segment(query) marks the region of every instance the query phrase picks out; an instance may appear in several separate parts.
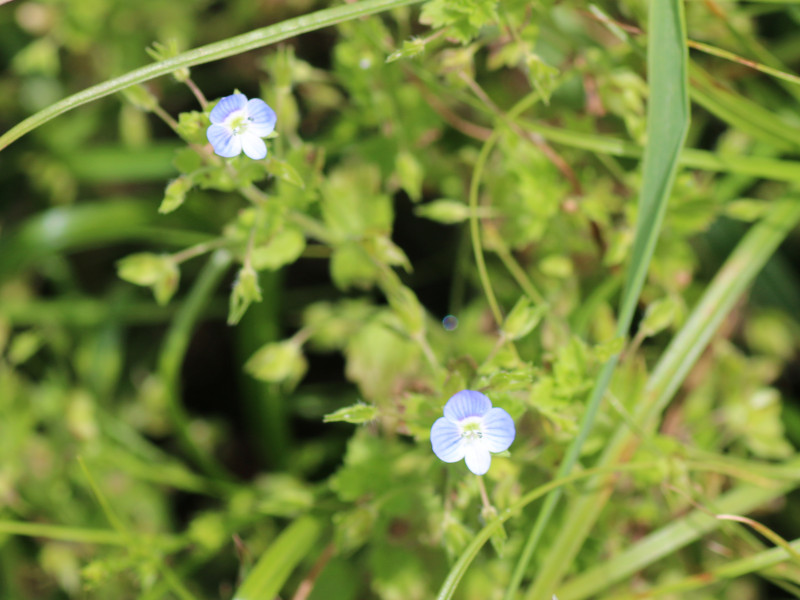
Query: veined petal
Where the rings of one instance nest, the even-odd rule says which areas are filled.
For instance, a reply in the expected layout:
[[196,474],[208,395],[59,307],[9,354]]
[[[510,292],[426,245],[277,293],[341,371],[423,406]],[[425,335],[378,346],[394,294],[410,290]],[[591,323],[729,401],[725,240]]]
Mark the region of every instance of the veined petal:
[[207,131],[207,138],[212,145],[216,154],[223,157],[233,157],[239,155],[242,149],[242,144],[240,139],[236,136],[226,127],[216,124],[212,124]]
[[242,148],[245,154],[252,159],[257,160],[265,158],[267,154],[267,149],[263,140],[249,130],[240,135]]
[[443,461],[449,463],[456,462],[464,458],[466,444],[462,438],[460,428],[454,423],[441,416],[433,425],[431,431],[431,442],[433,451],[438,458]]
[[483,417],[482,428],[483,437],[482,440],[486,447],[491,452],[501,452],[507,450],[515,438],[515,427],[514,422],[510,415],[502,408],[495,407],[490,409]]
[[251,121],[248,125],[248,132],[252,132],[260,137],[264,137],[270,134],[274,130],[277,119],[276,113],[262,99],[252,99],[247,102],[247,111]]
[[491,456],[488,449],[481,443],[474,443],[470,444],[466,444],[465,453],[465,462],[470,471],[477,475],[484,475],[488,470],[491,463]]
[[469,417],[480,416],[484,415],[492,406],[491,402],[488,397],[479,392],[471,390],[463,390],[452,396],[447,402],[444,408],[444,417],[451,421],[457,422]]
[[241,94],[234,94],[222,98],[212,110],[209,115],[210,121],[215,124],[220,124],[234,111],[242,109],[247,103],[247,99],[245,95]]

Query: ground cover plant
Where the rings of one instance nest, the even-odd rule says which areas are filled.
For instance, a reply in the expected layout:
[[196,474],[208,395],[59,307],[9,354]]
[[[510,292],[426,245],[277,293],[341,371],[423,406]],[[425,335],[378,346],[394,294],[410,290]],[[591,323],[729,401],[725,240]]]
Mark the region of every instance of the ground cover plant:
[[361,0],[356,2],[17,0],[0,2],[0,557],[0,598],[419,600],[578,600],[586,598],[800,598],[800,407],[798,403],[800,159],[800,3],[790,0],[598,0]]

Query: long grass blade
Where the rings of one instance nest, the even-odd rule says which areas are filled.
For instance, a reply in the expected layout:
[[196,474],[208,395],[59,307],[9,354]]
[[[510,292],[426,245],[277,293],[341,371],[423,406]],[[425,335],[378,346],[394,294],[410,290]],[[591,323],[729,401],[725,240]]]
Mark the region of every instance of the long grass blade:
[[[643,159],[643,175],[635,237],[618,319],[617,336],[627,335],[656,243],[678,165],[679,157],[687,134],[690,116],[688,95],[686,34],[682,4],[679,0],[651,2],[649,18],[648,60],[649,94],[647,140]],[[618,360],[616,355],[605,364],[588,400],[579,431],[558,471],[558,476],[565,476],[571,471],[588,436]],[[505,596],[506,600],[514,598],[543,532],[561,496],[560,488],[548,495],[521,554]],[[550,552],[526,597],[530,600],[549,599],[570,562]]]
[[342,22],[421,2],[423,0],[365,0],[322,10],[285,21],[182,53],[172,58],[154,63],[131,71],[121,76],[93,86],[53,104],[19,123],[0,137],[0,151],[25,134],[52,119],[72,109],[129,87],[173,72],[181,68],[199,65],[239,54]]
[[296,566],[310,551],[320,535],[321,529],[320,523],[312,517],[302,517],[284,530],[271,546],[260,558],[234,596],[234,600],[259,600],[276,598],[287,579]]

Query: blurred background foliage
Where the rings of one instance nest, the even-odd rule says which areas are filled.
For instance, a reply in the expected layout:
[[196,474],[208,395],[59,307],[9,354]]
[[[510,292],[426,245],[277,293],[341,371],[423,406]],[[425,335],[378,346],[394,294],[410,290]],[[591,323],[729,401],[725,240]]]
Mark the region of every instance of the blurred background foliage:
[[[231,598],[244,580],[239,598],[431,599],[481,527],[479,485],[461,464],[443,465],[431,453],[427,433],[448,397],[463,388],[481,389],[515,418],[518,434],[509,457],[497,457],[486,479],[493,505],[502,511],[554,477],[603,362],[625,350],[580,461],[592,467],[620,423],[629,423],[655,364],[744,232],[795,191],[800,178],[800,85],[696,48],[691,53],[692,125],[629,339],[615,338],[616,312],[634,237],[647,119],[646,29],[647,1],[435,0],[320,30],[191,70],[190,80],[211,102],[236,90],[269,102],[279,116],[267,161],[219,160],[204,142],[208,110],[176,74],[79,108],[38,128],[0,154],[0,598]],[[569,568],[560,598],[617,597],[635,591],[672,598],[799,598],[798,561],[747,568],[691,588],[691,579],[774,545],[731,523],[701,529],[681,543],[668,527],[688,515],[724,512],[729,493],[745,499],[726,511],[749,513],[789,541],[800,537],[800,463],[798,237],[791,233],[725,319],[653,430],[640,431],[639,449],[624,460],[655,465],[619,476],[613,495]],[[0,127],[2,131],[66,96],[160,58],[330,6],[310,1],[16,0],[0,5]],[[788,74],[800,69],[799,5],[705,0],[685,3],[688,38]],[[500,599],[536,514],[535,504],[514,515],[467,571],[456,598]],[[607,581],[602,568],[660,531],[658,551],[625,577]],[[469,219],[477,218],[499,323],[473,258]],[[550,523],[524,582],[532,580],[569,515],[561,508]],[[523,98],[528,108],[513,117],[508,111]],[[493,152],[481,153],[496,132]]]

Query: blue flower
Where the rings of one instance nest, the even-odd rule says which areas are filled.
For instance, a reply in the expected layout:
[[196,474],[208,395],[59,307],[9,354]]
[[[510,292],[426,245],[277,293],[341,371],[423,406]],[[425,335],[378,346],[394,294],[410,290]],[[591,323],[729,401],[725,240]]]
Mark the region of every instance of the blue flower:
[[207,131],[207,137],[217,155],[224,157],[235,157],[243,151],[249,157],[256,160],[266,158],[267,148],[262,138],[273,132],[277,118],[275,113],[263,100],[257,99],[248,100],[245,95],[236,93],[222,98],[212,110],[209,116],[211,123]]
[[491,461],[491,452],[497,453],[507,450],[515,438],[515,426],[511,417],[504,409],[492,406],[490,399],[479,391],[463,390],[452,396],[447,402],[444,408],[444,417],[439,418],[431,427],[431,440],[433,452],[443,461],[450,463],[465,459],[467,467],[477,475],[483,475],[488,471]]

